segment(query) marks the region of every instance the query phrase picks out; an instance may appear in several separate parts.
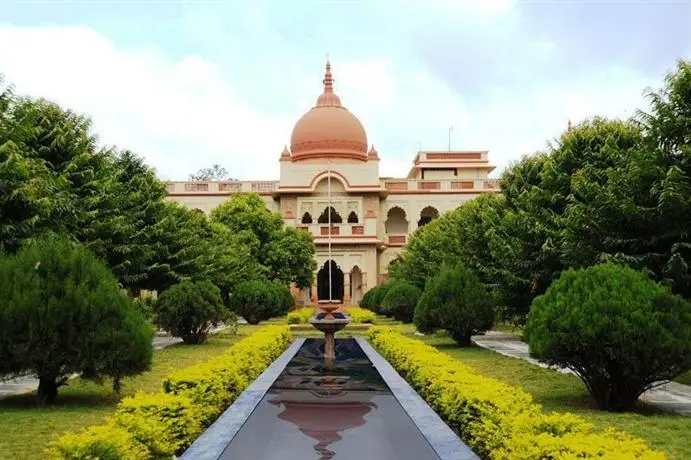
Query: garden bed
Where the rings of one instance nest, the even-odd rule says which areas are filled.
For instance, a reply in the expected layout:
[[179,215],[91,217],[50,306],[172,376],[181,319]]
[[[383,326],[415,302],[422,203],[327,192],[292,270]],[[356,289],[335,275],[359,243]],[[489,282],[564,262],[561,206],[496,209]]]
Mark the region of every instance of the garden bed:
[[529,394],[518,388],[478,374],[470,367],[459,362],[416,339],[408,338],[398,333],[380,328],[373,328],[370,332],[371,341],[383,355],[477,454],[484,458],[524,459],[564,457],[595,458],[618,454],[623,458],[664,459],[664,454],[650,449],[644,441],[613,430],[599,431],[583,418],[567,413],[544,413]]
[[98,458],[106,454],[119,458],[142,459],[156,457],[169,457],[181,453],[277,356],[281,354],[291,341],[290,333],[287,327],[268,326],[238,342],[221,355],[188,368],[172,372],[163,379],[163,391],[156,393],[138,393],[121,401],[113,417],[107,420],[106,424],[89,428],[77,433],[68,433],[50,445],[48,452],[55,459],[80,458]]

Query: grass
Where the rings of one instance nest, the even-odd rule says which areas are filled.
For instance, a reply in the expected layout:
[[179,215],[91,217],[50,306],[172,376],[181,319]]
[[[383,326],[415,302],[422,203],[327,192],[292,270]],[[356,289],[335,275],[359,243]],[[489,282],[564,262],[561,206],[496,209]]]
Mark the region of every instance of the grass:
[[688,385],[691,385],[691,370],[682,374],[673,380],[675,381],[675,382]]
[[646,440],[652,448],[665,452],[672,459],[691,459],[691,443],[688,438],[691,431],[691,418],[661,411],[640,402],[632,412],[622,413],[612,413],[598,410],[582,382],[575,375],[567,375],[539,367],[515,358],[510,358],[482,348],[474,347],[460,348],[447,337],[424,337],[424,341],[470,366],[481,375],[492,377],[511,385],[519,387],[531,394],[536,402],[542,405],[546,411],[569,412],[577,414],[600,428],[610,426]]
[[138,376],[124,379],[122,392],[119,397],[113,393],[109,380],[100,385],[77,378],[69,381],[68,385],[61,388],[56,402],[52,407],[46,408],[37,407],[35,401],[35,393],[13,396],[0,400],[0,459],[37,459],[45,457],[43,451],[47,443],[66,432],[101,423],[105,417],[113,413],[121,397],[133,395],[137,391],[155,392],[160,390],[162,379],[167,373],[208,359],[222,352],[240,338],[255,329],[257,326],[240,326],[237,335],[221,332],[210,337],[207,343],[200,345],[176,345],[155,351],[151,370]]

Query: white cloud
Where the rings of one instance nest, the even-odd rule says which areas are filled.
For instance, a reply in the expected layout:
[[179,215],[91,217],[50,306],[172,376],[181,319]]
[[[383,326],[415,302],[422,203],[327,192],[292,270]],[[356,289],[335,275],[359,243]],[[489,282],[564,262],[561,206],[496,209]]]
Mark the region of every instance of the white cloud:
[[235,175],[245,178],[274,178],[278,176],[278,157],[294,121],[280,114],[268,114],[244,104],[214,63],[199,56],[191,55],[174,61],[154,46],[120,49],[110,40],[88,27],[27,28],[4,25],[0,28],[0,42],[12,45],[0,47],[0,66],[8,81],[15,82],[18,92],[47,98],[92,117],[95,131],[104,143],[131,149],[142,155],[166,178],[184,178],[201,167],[217,162],[228,166]]
[[[102,141],[139,152],[165,178],[184,179],[188,174],[213,163],[225,164],[237,178],[248,179],[278,179],[278,157],[299,114],[312,107],[321,90],[322,71],[316,66],[291,63],[288,71],[280,74],[290,101],[300,103],[291,114],[274,113],[268,105],[262,111],[244,101],[229,82],[234,75],[225,74],[217,64],[195,54],[173,60],[155,45],[124,49],[89,27],[27,28],[0,24],[0,43],[11,44],[0,48],[0,69],[21,93],[45,97],[91,116]],[[606,67],[586,80],[550,81],[536,77],[523,87],[498,87],[480,97],[456,92],[427,71],[409,63],[385,59],[369,58],[357,61],[332,59],[336,90],[346,107],[363,121],[370,143],[376,145],[381,157],[380,171],[382,176],[405,176],[417,149],[446,150],[449,126],[453,126],[452,149],[489,149],[491,161],[501,167],[524,154],[543,148],[545,143],[562,132],[570,118],[574,123],[592,115],[627,116],[644,104],[640,93],[645,86],[658,84],[627,69]],[[236,62],[237,73],[266,69],[265,63]],[[266,85],[264,80],[255,82],[258,91]],[[541,52],[555,52],[551,46]]]

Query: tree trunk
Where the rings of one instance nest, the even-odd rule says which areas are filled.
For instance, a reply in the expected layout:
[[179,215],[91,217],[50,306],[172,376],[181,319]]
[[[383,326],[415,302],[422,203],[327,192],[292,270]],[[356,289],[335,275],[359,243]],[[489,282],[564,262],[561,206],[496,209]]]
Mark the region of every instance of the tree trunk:
[[51,405],[55,400],[57,396],[59,386],[55,378],[45,378],[39,376],[39,383],[37,395],[37,401],[39,405]]
[[465,334],[451,333],[451,336],[456,343],[461,346],[470,346],[471,344],[471,335],[467,334],[468,335]]

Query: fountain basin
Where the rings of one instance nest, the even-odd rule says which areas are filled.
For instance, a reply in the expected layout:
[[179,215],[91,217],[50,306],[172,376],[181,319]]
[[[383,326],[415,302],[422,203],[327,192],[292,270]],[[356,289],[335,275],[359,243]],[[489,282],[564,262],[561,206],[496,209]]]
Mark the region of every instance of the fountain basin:
[[346,327],[351,320],[350,316],[341,312],[336,312],[338,305],[319,305],[323,312],[315,314],[309,319],[309,323],[318,330],[324,333],[325,337],[325,342],[324,357],[327,363],[331,364],[335,358],[335,333]]

